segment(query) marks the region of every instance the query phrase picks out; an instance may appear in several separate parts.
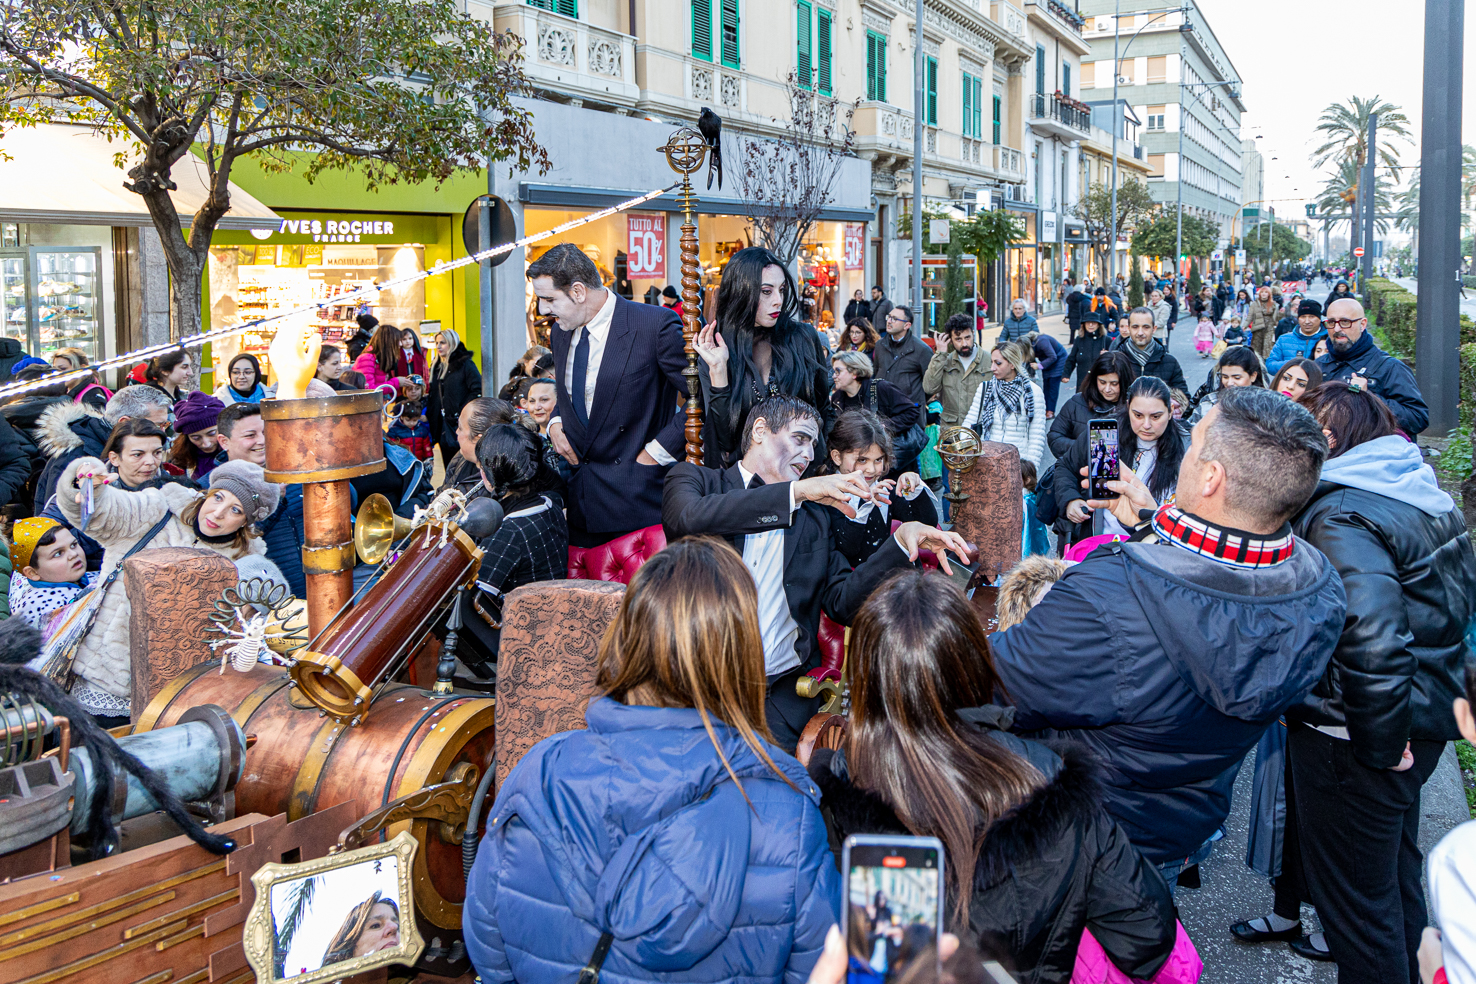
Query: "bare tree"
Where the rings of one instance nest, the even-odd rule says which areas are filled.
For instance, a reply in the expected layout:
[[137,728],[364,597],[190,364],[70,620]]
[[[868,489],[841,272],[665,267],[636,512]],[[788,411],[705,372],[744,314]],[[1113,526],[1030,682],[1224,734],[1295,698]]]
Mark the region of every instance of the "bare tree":
[[737,138],[736,173],[737,186],[754,229],[756,244],[769,248],[788,264],[793,263],[802,242],[833,198],[832,189],[845,159],[853,156],[855,135],[850,125],[859,102],[848,103],[816,93],[800,85],[793,71],[786,80],[791,116],[783,125],[783,137],[776,139],[742,135]]

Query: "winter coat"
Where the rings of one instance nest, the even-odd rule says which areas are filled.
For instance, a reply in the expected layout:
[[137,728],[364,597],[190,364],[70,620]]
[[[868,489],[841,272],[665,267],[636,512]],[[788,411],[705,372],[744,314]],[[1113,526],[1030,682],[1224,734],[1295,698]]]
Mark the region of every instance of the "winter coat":
[[393,384],[397,376],[392,373],[388,373],[381,369],[375,358],[372,350],[366,349],[355,360],[352,368],[363,375],[366,389],[373,389],[386,384]]
[[[981,440],[1012,444],[1019,450],[1022,461],[1029,460],[1039,466],[1046,446],[1046,435],[1051,421],[1046,418],[1046,407],[1042,390],[1036,383],[1027,380],[1034,400],[1035,414],[1031,419],[1023,413],[1008,413],[1001,407],[996,407],[989,433],[980,433]],[[963,425],[978,427],[980,420],[981,400],[985,395],[982,387],[975,393],[975,403],[964,418]]]
[[10,595],[10,584],[14,575],[9,543],[2,537],[0,537],[0,619],[9,618],[11,614]]
[[942,407],[941,421],[944,429],[958,425],[971,408],[979,385],[986,379],[991,378],[989,353],[976,345],[973,358],[966,370],[956,352],[950,349],[937,352],[930,361],[922,383],[929,399],[937,399]]
[[1066,349],[1055,339],[1047,334],[1041,333],[1037,337],[1033,347],[1040,374],[1043,379],[1063,377],[1068,356]]
[[468,403],[482,395],[482,377],[470,350],[463,345],[451,353],[445,373],[436,373],[428,382],[427,420],[433,441],[444,446],[455,445],[455,436],[461,412]]
[[[1326,315],[1328,308],[1334,301],[1342,299],[1357,299],[1356,295],[1352,293],[1347,281],[1340,281],[1334,284],[1333,290],[1328,296],[1322,307],[1324,315]],[[1343,293],[1338,291],[1339,287],[1344,288]]]
[[1017,320],[1012,313],[1004,319],[998,341],[1002,342],[1018,340],[1027,334],[1039,331],[1037,319],[1027,312],[1023,317]]
[[18,339],[6,337],[0,337],[0,383],[7,383],[11,381],[15,364],[27,355]]
[[73,385],[68,391],[67,396],[76,402],[85,403],[101,414],[104,410],[112,394],[110,390],[91,379],[84,378]]
[[926,403],[923,382],[927,369],[934,355],[934,350],[914,335],[907,333],[900,344],[893,341],[889,335],[883,334],[872,355],[876,376],[886,380],[896,387],[912,401],[921,405]]
[[[975,866],[966,937],[986,959],[998,960],[1023,984],[1070,981],[1083,929],[1090,928],[1118,966],[1135,979],[1151,978],[1163,964],[1177,939],[1173,901],[1162,875],[1137,852],[1122,829],[1103,809],[1102,768],[1082,746],[1064,742],[1050,746],[987,728],[988,736],[1032,764],[1047,782],[987,828]],[[911,834],[885,801],[851,783],[844,750],[815,749],[808,770],[821,791],[821,805],[835,845],[854,834]],[[962,718],[1000,709],[983,708],[960,712]]]
[[[1172,389],[1188,392],[1188,387],[1182,369],[1176,357],[1169,353],[1167,347],[1155,339],[1150,343],[1151,351],[1144,363],[1140,366],[1133,360],[1140,376],[1156,376]],[[1120,338],[1110,347],[1114,350],[1126,351],[1132,344],[1131,339]],[[1131,351],[1128,356],[1132,358]]]
[[4,417],[0,415],[0,506],[16,501],[30,479],[31,471],[30,442],[22,438]]
[[1383,399],[1398,421],[1400,429],[1413,439],[1428,426],[1429,417],[1428,410],[1412,371],[1402,361],[1380,350],[1374,341],[1371,331],[1365,331],[1346,353],[1339,354],[1331,350],[1317,361],[1326,381],[1346,381],[1356,374],[1369,379],[1369,391]]
[[587,964],[603,932],[615,936],[600,974],[601,984],[658,981],[804,984],[838,915],[840,887],[814,785],[798,762],[766,741],[763,748],[793,787],[778,776],[725,723],[708,718],[742,789],[730,779],[696,710],[625,705],[604,696],[587,704],[587,730],[570,730],[540,742],[521,759],[499,789],[468,883],[462,921],[469,955],[484,984],[568,982]]
[[428,379],[428,365],[425,353],[417,344],[412,351],[412,355],[407,359],[403,348],[398,350],[397,359],[397,375],[407,378],[412,375],[419,375],[424,379]]
[[1288,717],[1315,725],[1346,726],[1357,759],[1371,769],[1396,766],[1409,739],[1452,740],[1458,737],[1451,701],[1464,695],[1464,664],[1471,654],[1463,636],[1476,610],[1476,558],[1460,510],[1439,485],[1417,446],[1396,435],[1363,443],[1328,461],[1313,497],[1294,522],[1297,532],[1324,553],[1341,575],[1348,599],[1347,620],[1325,674],[1302,704],[1288,712]]
[[859,318],[871,319],[871,304],[864,300],[851,299],[844,310],[843,324],[848,325]]
[[1275,336],[1275,331],[1279,318],[1279,309],[1273,300],[1268,308],[1257,299],[1249,305],[1247,315],[1243,323],[1246,329],[1253,336],[1258,351],[1267,351],[1271,341]]
[[258,404],[268,396],[267,389],[260,383],[256,384],[251,394],[244,396],[233,388],[228,381],[215,388],[213,395],[227,406],[237,403],[245,403]]
[[1059,459],[1068,454],[1080,436],[1086,433],[1090,419],[1110,418],[1115,414],[1115,407],[1097,408],[1090,405],[1083,393],[1075,393],[1057,411],[1047,435],[1047,442],[1053,457]]
[[1312,336],[1305,336],[1298,328],[1277,338],[1265,361],[1268,371],[1274,374],[1291,359],[1300,357],[1309,358],[1318,341],[1327,337],[1327,331],[1321,328]]
[[31,514],[40,514],[54,493],[63,469],[82,456],[101,457],[113,427],[107,419],[86,405],[68,401],[58,403],[41,412],[33,433],[40,451],[49,459],[36,484]]
[[922,423],[922,408],[910,400],[899,388],[884,380],[872,379],[861,379],[861,387],[855,396],[849,396],[839,391],[832,392],[831,401],[836,416],[849,410],[873,410],[887,423],[894,440],[906,434],[914,424]]
[[299,483],[283,485],[283,495],[276,511],[258,524],[262,534],[259,542],[264,544],[264,553],[281,571],[285,582],[297,598],[306,598],[306,585],[302,562],[302,548],[305,540],[303,514],[302,487]]
[[[232,546],[212,544],[201,539],[192,526],[182,521],[179,514],[201,497],[199,492],[180,484],[167,483],[158,488],[127,492],[105,484],[95,491],[93,513],[85,532],[106,549],[100,578],[104,580],[132,546],[168,512],[173,514],[168,524],[150,540],[148,548],[187,547],[217,552],[233,561],[240,559]],[[130,605],[121,576],[108,587],[99,615],[89,634],[79,644],[73,668],[80,679],[78,687],[86,686],[125,700],[129,699],[131,680],[130,647]],[[89,456],[72,461],[61,475],[56,504],[73,528],[80,524],[80,504],[76,502],[76,476],[83,467],[101,474],[106,468],[100,460]],[[248,539],[245,554],[259,556],[266,552],[263,541]]]
[[1084,742],[1106,764],[1107,809],[1147,858],[1157,864],[1185,858],[1199,848],[1226,819],[1239,764],[1271,723],[1305,696],[1320,679],[1341,633],[1346,607],[1343,586],[1331,564],[1305,541],[1297,540],[1290,557],[1278,565],[1256,569],[1234,568],[1168,543],[1116,543],[1099,547],[1065,574],[1019,624],[989,637],[1002,687],[1017,704],[1016,729]]
[[1079,387],[1084,381],[1098,355],[1109,347],[1109,340],[1100,325],[1097,332],[1091,333],[1082,330],[1072,342],[1063,370],[1063,378],[1069,378],[1075,373],[1075,385]]
[[1155,330],[1167,330],[1170,324],[1171,305],[1165,300],[1161,300],[1148,305],[1153,315]]
[[1090,295],[1085,293],[1078,288],[1075,288],[1065,296],[1064,302],[1069,328],[1076,329],[1080,327],[1083,312],[1090,302]]

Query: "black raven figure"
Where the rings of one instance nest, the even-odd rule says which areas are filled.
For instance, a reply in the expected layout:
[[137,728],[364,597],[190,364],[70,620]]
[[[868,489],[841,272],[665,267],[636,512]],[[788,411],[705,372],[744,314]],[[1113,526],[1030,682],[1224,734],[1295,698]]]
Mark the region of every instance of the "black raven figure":
[[707,188],[711,189],[715,173],[719,189],[722,188],[721,132],[722,124],[720,117],[707,107],[703,107],[698,122],[698,129],[710,148],[709,170]]

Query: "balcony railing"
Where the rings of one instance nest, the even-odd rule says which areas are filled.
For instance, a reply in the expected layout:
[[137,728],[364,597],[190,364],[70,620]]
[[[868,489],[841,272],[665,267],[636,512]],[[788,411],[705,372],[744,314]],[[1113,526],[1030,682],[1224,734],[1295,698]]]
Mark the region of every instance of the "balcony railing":
[[1038,93],[1031,96],[1032,120],[1051,120],[1084,134],[1090,133],[1090,112],[1046,94]]
[[990,18],[1011,34],[1023,39],[1027,37],[1027,22],[1025,13],[1016,5],[1005,0],[992,0],[989,7]]
[[[492,9],[494,26],[500,31],[509,31],[525,41],[523,70],[533,85],[577,97],[585,97],[619,105],[633,105],[640,92],[635,77],[635,39],[628,35],[598,27],[583,21],[524,3],[497,3]],[[484,0],[468,0],[468,13],[485,18],[488,5]]]
[[995,169],[1003,177],[1007,179],[1023,180],[1025,175],[1024,156],[1021,151],[1002,145],[994,145],[993,149],[994,153],[993,164]]
[[1076,34],[1081,35],[1086,20],[1070,7],[1058,0],[1047,0],[1047,7],[1058,17],[1074,30]]

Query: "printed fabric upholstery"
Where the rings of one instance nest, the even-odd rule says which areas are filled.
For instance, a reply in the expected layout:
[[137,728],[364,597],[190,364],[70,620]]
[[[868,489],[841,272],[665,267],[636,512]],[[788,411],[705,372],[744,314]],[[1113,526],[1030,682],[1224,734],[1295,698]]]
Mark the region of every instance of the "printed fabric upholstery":
[[666,546],[666,537],[662,526],[658,524],[625,535],[600,546],[589,548],[569,547],[569,578],[618,582],[626,585],[642,564]]
[[585,709],[595,686],[599,643],[608,625],[613,621],[625,593],[624,585],[607,581],[557,580],[523,585],[508,594],[505,604],[495,693],[497,710],[495,749],[498,788],[523,755],[537,743],[559,732],[585,728]]

